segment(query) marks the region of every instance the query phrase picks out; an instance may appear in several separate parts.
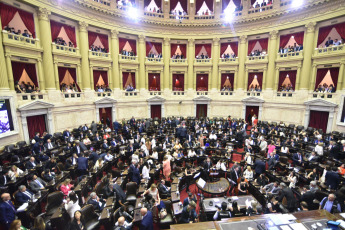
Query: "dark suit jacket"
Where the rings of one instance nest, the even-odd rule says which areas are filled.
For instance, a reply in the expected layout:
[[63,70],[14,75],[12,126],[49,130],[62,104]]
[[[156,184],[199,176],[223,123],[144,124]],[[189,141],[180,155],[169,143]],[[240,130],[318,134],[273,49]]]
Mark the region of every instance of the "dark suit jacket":
[[7,175],[5,175],[6,179],[6,184],[5,181],[4,175],[1,175],[0,178],[0,187],[5,187],[11,180],[11,178]]
[[119,200],[123,203],[125,202],[126,196],[126,195],[123,190],[118,184],[114,184],[114,189],[116,193],[116,197],[118,202]]
[[14,206],[9,204],[5,202],[1,202],[0,205],[0,223],[8,226],[9,227],[11,222],[12,223],[15,219],[16,211]]
[[[300,161],[299,156],[296,152],[293,156],[293,159],[292,159],[294,163],[299,165],[302,163],[299,163],[299,159]],[[301,154],[301,156],[303,162],[303,157]]]
[[[29,184],[30,187],[32,191],[36,193],[37,192],[41,189],[40,188],[39,184],[32,180]],[[37,179],[44,187],[46,186],[46,182],[44,182],[41,178],[37,178]]]
[[301,201],[305,201],[308,205],[309,210],[310,209],[315,206],[313,202],[313,201],[315,198],[315,193],[311,192],[312,191],[308,191],[304,193],[301,197]]
[[286,197],[287,203],[287,207],[288,209],[292,209],[296,207],[296,200],[292,190],[290,190],[292,189],[287,187],[282,190],[280,196],[276,199],[280,202],[282,201],[284,197]]
[[[29,160],[26,164],[26,168],[29,169],[33,169],[34,167],[34,166]],[[34,163],[35,163],[37,167],[38,163],[35,161]]]
[[205,171],[211,170],[210,169],[212,166],[212,162],[210,162],[209,166],[207,162],[208,161],[204,162],[203,167]]
[[261,160],[256,160],[254,165],[255,171],[257,174],[261,174],[265,172],[266,166],[265,162],[264,162]]
[[[184,199],[183,203],[183,207],[185,207],[190,203],[188,197]],[[196,199],[192,198],[192,200],[196,203],[197,202]]]
[[337,189],[340,183],[340,178],[338,173],[336,173],[338,172],[328,171],[325,176],[325,184],[329,187],[330,185],[331,189]]
[[96,164],[96,161],[100,158],[98,154],[97,153],[93,151],[89,156],[89,160],[92,160],[94,164],[95,162]]
[[114,195],[115,191],[113,190],[111,191],[109,187],[110,186],[105,186],[103,189],[103,198],[106,199],[109,197],[115,196]]
[[169,194],[169,189],[168,191],[166,184],[164,187],[164,185],[160,183],[158,186],[158,189],[161,194],[165,194],[165,195]]
[[88,168],[88,159],[84,157],[79,157],[77,160],[78,165],[77,169],[80,170],[87,170]]
[[148,211],[146,215],[143,218],[140,225],[139,230],[153,230],[153,219],[152,212],[150,211]]
[[91,199],[89,199],[87,203],[93,205],[94,209],[96,210],[100,210],[100,212],[103,208],[104,207],[100,207],[99,203]]
[[[20,205],[21,205],[29,201],[30,198],[25,194],[24,193],[19,191],[20,192],[17,192],[15,196],[16,202]],[[29,192],[32,196],[34,194],[31,191],[27,190],[25,191]]]

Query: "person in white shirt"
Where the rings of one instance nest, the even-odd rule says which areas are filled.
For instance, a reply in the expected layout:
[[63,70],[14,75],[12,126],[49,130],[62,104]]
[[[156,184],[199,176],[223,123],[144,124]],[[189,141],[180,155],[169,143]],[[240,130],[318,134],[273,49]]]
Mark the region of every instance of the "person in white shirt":
[[99,158],[96,162],[94,166],[94,169],[99,169],[103,167],[104,160],[103,162],[102,158]]
[[264,138],[263,138],[261,142],[259,147],[260,147],[261,152],[264,152],[265,153],[267,149],[267,143]]
[[151,156],[151,158],[155,160],[158,160],[158,153],[155,148]]
[[281,153],[283,153],[287,154],[289,152],[289,148],[284,145],[281,147]]
[[16,166],[14,165],[12,166],[11,167],[11,168],[8,172],[8,174],[12,181],[13,180],[15,179],[13,178],[19,177],[20,174],[23,174],[23,171]]
[[139,152],[137,151],[135,152],[134,153],[133,155],[132,153],[132,161],[139,162]]
[[196,154],[194,150],[193,149],[189,149],[188,152],[188,158],[191,158],[196,156]]
[[217,135],[213,132],[209,135],[209,139],[212,140],[216,140],[217,139]]
[[117,222],[115,224],[116,227],[120,227],[119,228],[115,228],[114,230],[121,229],[121,227],[123,227],[122,230],[123,228],[127,229],[131,229],[133,224],[134,218],[133,221],[130,223],[129,223],[124,219],[126,218],[122,216],[120,217],[119,217]]
[[293,170],[289,175],[288,178],[287,178],[290,183],[289,186],[291,188],[295,188],[297,182],[297,178]]
[[66,200],[65,207],[65,208],[67,212],[70,216],[73,221],[74,215],[74,214],[76,211],[81,209],[81,208],[78,203],[78,197],[72,190],[68,196]]
[[247,168],[243,173],[243,175],[245,178],[246,179],[249,181],[252,181],[253,179],[253,171],[250,166],[247,166]]
[[253,163],[252,158],[250,154],[250,152],[247,152],[244,159],[245,161],[248,165],[252,165]]
[[318,146],[317,144],[314,150],[319,156],[322,156],[323,154],[323,144],[321,141],[319,144],[318,142]]
[[105,162],[109,162],[113,160],[114,157],[109,153],[111,152],[107,152],[106,156],[104,158]]
[[144,164],[143,168],[142,169],[142,179],[148,179],[150,178],[149,174],[150,170],[150,167],[148,163],[147,164],[147,160]]

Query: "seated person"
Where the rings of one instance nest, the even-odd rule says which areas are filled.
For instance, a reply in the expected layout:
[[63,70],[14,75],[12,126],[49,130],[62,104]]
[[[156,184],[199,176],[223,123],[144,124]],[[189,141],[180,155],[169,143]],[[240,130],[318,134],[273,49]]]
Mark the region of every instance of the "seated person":
[[180,218],[179,223],[192,223],[196,221],[196,219],[197,215],[195,210],[196,206],[196,203],[193,201],[191,201],[188,205],[184,207]]
[[30,187],[32,191],[36,193],[40,190],[45,189],[46,183],[47,182],[45,182],[40,178],[36,176],[38,175],[33,175],[29,184]]
[[225,218],[229,218],[231,217],[231,213],[228,209],[228,206],[226,202],[222,202],[221,207],[222,208],[218,207],[217,206],[217,210],[213,217],[214,220],[217,221],[221,220]]
[[90,195],[90,197],[87,203],[93,205],[95,210],[99,212],[100,212],[104,209],[105,205],[105,201],[107,200],[101,200],[94,191]]
[[71,219],[75,218],[74,217],[74,213],[82,208],[79,205],[78,197],[73,191],[69,193],[69,194],[66,198],[65,208]]
[[166,186],[165,184],[165,180],[163,179],[162,178],[160,185],[159,183],[158,189],[160,193],[160,194],[168,196],[170,196],[171,192],[171,188]]
[[190,204],[193,200],[196,204],[197,200],[197,199],[195,195],[193,195],[190,191],[188,194],[188,197],[184,199],[183,203],[183,207],[185,207],[189,205],[189,202]]
[[32,199],[34,195],[35,194],[28,190],[27,189],[25,185],[20,185],[22,186],[19,186],[18,190],[20,190],[16,193],[15,198],[15,199],[19,206],[20,205],[21,205],[27,202],[31,199]]
[[120,216],[115,224],[115,226],[114,230],[128,230],[132,229],[132,225],[134,220],[132,222],[128,223],[125,218],[126,217],[121,216],[121,218]]
[[67,178],[66,180],[65,178],[65,180],[60,187],[60,189],[65,196],[67,196],[71,190],[74,186],[75,185],[71,184],[71,180]]

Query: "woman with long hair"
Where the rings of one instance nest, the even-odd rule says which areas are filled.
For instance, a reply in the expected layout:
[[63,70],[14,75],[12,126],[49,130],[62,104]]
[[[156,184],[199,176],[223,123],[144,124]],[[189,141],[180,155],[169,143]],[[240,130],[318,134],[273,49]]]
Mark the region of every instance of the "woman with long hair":
[[37,216],[34,221],[34,226],[32,230],[46,230],[46,225],[43,218],[39,216]]
[[170,178],[171,170],[170,160],[169,160],[168,156],[164,156],[163,161],[163,174],[166,180],[168,180]]
[[9,230],[26,230],[26,228],[22,226],[21,220],[17,219],[18,220],[14,220],[11,224]]
[[83,219],[83,217],[80,211],[76,211],[74,214],[74,218],[72,222],[71,223],[70,230],[84,230],[85,228],[85,223]]

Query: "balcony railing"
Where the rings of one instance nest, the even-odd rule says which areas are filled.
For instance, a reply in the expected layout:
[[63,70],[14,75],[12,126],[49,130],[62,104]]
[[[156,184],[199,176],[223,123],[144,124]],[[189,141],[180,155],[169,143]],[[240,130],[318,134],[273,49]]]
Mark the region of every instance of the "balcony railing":
[[38,92],[36,93],[18,93],[17,96],[18,101],[28,101],[41,100],[45,99],[46,95],[42,93]]
[[13,33],[8,33],[8,32],[4,30],[2,31],[3,35],[3,38],[4,42],[16,42],[20,43],[24,45],[29,45],[39,47],[39,39],[35,38],[31,38],[25,37],[21,35],[11,34]]
[[189,15],[178,15],[170,14],[169,17],[170,19],[183,20],[188,20],[189,19]]
[[130,56],[119,54],[119,60],[130,61],[137,61],[138,59],[138,57],[136,56]]
[[278,53],[278,59],[287,59],[297,57],[301,57],[302,59],[303,55],[303,51],[296,51],[296,52],[280,53]]
[[320,55],[335,53],[341,52],[345,52],[345,48],[344,47],[345,45],[341,45],[337,46],[333,46],[324,48],[316,48],[314,54],[315,55],[317,56]]
[[144,13],[145,16],[155,17],[160,18],[164,18],[164,14],[163,13],[159,13],[146,11]]
[[52,42],[52,47],[53,51],[60,52],[66,52],[70,53],[77,54],[78,50],[78,48],[66,46],[60,45],[53,43]]
[[[241,16],[242,15],[242,11],[235,11],[234,13],[233,11],[233,16]],[[222,13],[220,16],[220,18],[226,18],[224,17],[229,16],[225,13]]]
[[221,58],[219,59],[219,63],[230,63],[237,62],[238,61],[238,57],[234,58]]
[[101,97],[112,96],[112,92],[95,92],[95,94],[97,97]]
[[216,18],[214,16],[214,15],[195,15],[194,18],[196,20],[208,20]]
[[209,63],[207,64],[211,63],[212,59],[210,58],[208,59],[195,59],[194,62],[195,64],[204,63]]
[[173,93],[171,93],[175,96],[182,96],[186,95],[186,92],[184,91],[173,91]]
[[146,57],[146,61],[149,62],[159,62],[159,63],[163,62],[163,58],[152,58]]
[[171,58],[170,61],[171,64],[176,64],[187,63],[187,59],[175,59]]
[[223,96],[232,96],[233,95],[233,91],[220,91],[220,95]]
[[62,92],[62,97],[66,99],[78,99],[76,98],[80,99],[81,98],[83,93],[81,92],[74,92],[70,93],[66,92]]
[[291,4],[293,0],[280,0],[280,6],[282,7],[283,6],[290,5]]
[[106,53],[97,51],[93,51],[89,50],[89,57],[97,57],[104,58],[108,58],[110,57],[110,53]]
[[261,61],[268,60],[268,55],[264,55],[260,56],[247,56],[247,61]]
[[140,95],[139,92],[140,91],[123,91],[123,96],[128,97],[135,97]]
[[281,92],[277,92],[277,97],[294,97],[292,96],[296,93],[292,92],[280,91]]
[[129,9],[134,8],[136,7],[130,6],[126,6],[117,4],[116,7],[118,9],[124,11],[129,11]]
[[259,13],[259,12],[263,12],[273,9],[273,4],[272,4],[270,5],[269,5],[257,8],[253,8],[248,10],[248,14]]
[[162,94],[162,92],[160,91],[149,91],[150,96],[161,96]]
[[207,91],[196,91],[196,95],[199,96],[206,96],[210,93]]
[[327,99],[331,99],[335,97],[336,95],[335,93],[319,92],[315,92],[308,94],[313,98],[318,98]]
[[102,4],[106,6],[110,6],[111,2],[110,0],[92,0],[95,2]]
[[261,93],[263,92],[259,91],[247,91],[246,94],[248,96],[261,96]]

